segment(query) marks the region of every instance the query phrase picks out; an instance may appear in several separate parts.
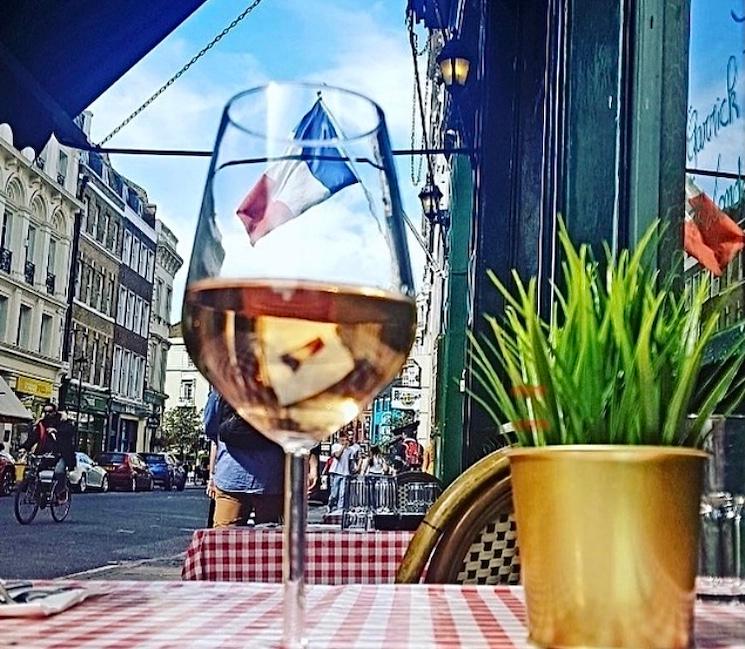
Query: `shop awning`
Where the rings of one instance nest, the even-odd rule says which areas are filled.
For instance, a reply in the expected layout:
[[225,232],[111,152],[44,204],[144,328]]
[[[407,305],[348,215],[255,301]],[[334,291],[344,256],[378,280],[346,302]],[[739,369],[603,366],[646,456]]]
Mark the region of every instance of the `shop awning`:
[[201,5],[206,0],[179,0],[175,2],[149,2],[142,0],[35,0],[31,2],[0,2],[0,123],[8,123],[13,131],[14,145],[18,150],[30,145],[38,154],[53,132],[60,141],[73,146],[86,147],[85,137],[73,120],[80,113]]
[[26,421],[31,421],[33,417],[30,411],[26,409],[4,379],[0,375],[0,423],[14,423]]

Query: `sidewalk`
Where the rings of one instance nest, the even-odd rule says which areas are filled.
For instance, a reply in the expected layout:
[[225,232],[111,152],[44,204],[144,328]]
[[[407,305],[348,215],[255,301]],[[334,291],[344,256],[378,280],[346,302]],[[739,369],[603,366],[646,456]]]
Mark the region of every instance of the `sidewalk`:
[[99,567],[91,570],[65,576],[65,579],[87,580],[142,581],[180,581],[181,571],[185,553],[170,557],[122,562]]
[[[114,563],[78,573],[66,575],[64,579],[91,580],[152,581],[179,581],[181,576],[181,568],[184,560],[185,552],[174,556]],[[309,508],[308,522],[312,524],[323,522],[326,507],[315,505]]]

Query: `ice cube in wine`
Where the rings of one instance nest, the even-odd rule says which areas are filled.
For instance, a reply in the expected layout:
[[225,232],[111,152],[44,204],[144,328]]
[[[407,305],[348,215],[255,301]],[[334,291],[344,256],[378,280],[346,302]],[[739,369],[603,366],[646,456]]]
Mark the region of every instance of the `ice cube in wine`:
[[280,444],[293,441],[309,445],[328,436],[353,419],[368,402],[393,379],[404,362],[414,339],[416,322],[415,303],[407,297],[379,290],[288,280],[234,280],[210,279],[194,283],[188,289],[184,304],[184,335],[187,349],[200,370],[241,415],[269,437]]

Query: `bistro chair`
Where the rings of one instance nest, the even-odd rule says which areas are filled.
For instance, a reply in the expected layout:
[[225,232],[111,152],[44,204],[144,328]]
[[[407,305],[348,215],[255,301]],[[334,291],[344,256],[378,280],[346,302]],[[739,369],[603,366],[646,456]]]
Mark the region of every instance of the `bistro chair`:
[[410,543],[396,575],[396,583],[416,583],[423,580],[429,583],[512,584],[519,583],[519,555],[512,503],[509,461],[502,451],[498,449],[469,468],[446,489],[428,511]]

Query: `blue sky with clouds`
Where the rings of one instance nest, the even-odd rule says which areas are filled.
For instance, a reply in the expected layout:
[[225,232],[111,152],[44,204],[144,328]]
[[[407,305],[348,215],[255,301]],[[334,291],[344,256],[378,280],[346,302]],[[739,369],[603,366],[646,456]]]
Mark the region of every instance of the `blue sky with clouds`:
[[[707,170],[719,170],[734,173],[745,172],[745,19],[745,0],[693,0],[691,7],[691,28],[687,166]],[[698,175],[694,181],[723,207],[729,207],[731,202],[739,197],[739,193],[731,190],[735,181],[718,179]],[[701,137],[702,131],[706,131],[710,137]]]
[[[360,91],[381,104],[385,112],[394,148],[410,147],[413,72],[405,24],[405,0],[380,0],[361,3],[357,0],[266,0],[153,104],[109,142],[109,146],[193,149],[211,149],[223,106],[235,93],[270,80],[313,80]],[[92,140],[98,142],[249,4],[232,0],[209,0],[203,6],[93,104]],[[158,216],[175,232],[185,264],[175,283],[173,319],[178,320],[187,264],[208,163],[208,159],[124,156],[112,156],[114,167],[146,189],[150,198],[158,207]],[[410,158],[398,158],[399,176],[405,205],[415,224],[420,222],[417,191],[409,175]],[[424,256],[410,237],[410,248],[415,277],[420,280]]]

